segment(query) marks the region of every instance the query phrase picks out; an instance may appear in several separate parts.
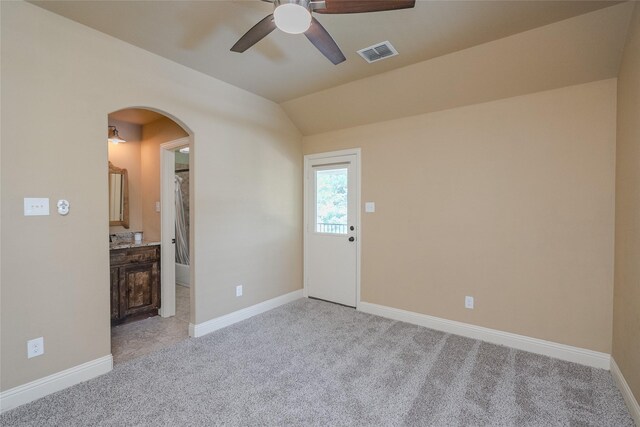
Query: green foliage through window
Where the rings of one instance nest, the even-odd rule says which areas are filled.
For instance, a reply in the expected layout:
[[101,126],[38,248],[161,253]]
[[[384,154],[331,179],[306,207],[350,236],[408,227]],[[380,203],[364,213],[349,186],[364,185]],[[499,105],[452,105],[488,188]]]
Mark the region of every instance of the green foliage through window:
[[347,168],[342,169],[324,170],[316,172],[316,231],[320,232],[345,234],[347,230],[348,219],[347,208]]

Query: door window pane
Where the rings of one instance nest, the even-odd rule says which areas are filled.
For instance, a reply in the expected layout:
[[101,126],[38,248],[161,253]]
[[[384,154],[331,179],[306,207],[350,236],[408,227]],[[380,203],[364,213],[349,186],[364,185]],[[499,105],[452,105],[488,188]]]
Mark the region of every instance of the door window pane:
[[316,171],[316,221],[315,230],[320,233],[347,234],[348,215],[347,200],[348,176],[346,167],[341,169],[321,170]]

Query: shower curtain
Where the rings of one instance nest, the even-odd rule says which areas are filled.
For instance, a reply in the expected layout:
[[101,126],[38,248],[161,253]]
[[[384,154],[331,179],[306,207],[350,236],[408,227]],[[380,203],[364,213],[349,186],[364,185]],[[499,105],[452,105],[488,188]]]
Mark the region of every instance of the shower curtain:
[[175,218],[176,240],[176,262],[180,264],[189,265],[189,247],[185,213],[183,198],[183,194],[181,188],[182,178],[175,174],[174,184],[175,182]]

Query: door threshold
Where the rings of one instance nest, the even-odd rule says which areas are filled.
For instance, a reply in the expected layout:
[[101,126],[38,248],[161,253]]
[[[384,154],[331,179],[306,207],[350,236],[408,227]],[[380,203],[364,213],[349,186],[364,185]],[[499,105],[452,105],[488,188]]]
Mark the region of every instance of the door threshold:
[[353,306],[350,306],[348,305],[335,302],[319,298],[310,296],[307,297],[310,299],[311,299],[325,302],[349,308],[355,309],[357,307]]

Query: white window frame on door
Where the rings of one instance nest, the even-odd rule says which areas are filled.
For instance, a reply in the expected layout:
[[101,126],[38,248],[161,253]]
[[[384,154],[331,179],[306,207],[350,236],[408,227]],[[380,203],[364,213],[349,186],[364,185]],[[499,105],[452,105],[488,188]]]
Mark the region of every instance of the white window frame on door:
[[343,150],[305,155],[304,158],[304,181],[303,200],[304,206],[303,211],[304,219],[303,224],[304,228],[303,237],[303,296],[308,298],[308,233],[312,232],[309,220],[310,213],[309,210],[309,198],[313,196],[309,194],[309,181],[312,168],[311,163],[320,160],[325,160],[330,164],[332,158],[350,155],[355,156],[355,172],[357,180],[356,190],[356,212],[355,212],[356,224],[356,310],[359,310],[361,299],[361,284],[360,280],[361,274],[361,211],[362,207],[361,200],[361,148],[352,148]]

